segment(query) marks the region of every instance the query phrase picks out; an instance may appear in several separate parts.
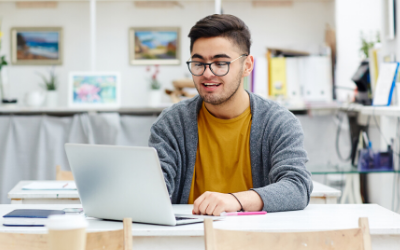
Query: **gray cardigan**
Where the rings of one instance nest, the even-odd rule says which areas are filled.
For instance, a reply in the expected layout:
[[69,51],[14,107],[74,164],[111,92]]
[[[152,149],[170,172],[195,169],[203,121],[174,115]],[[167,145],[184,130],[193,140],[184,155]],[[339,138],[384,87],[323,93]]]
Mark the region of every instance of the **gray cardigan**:
[[[253,186],[253,190],[259,194],[264,203],[263,211],[274,212],[304,209],[308,205],[313,187],[310,172],[306,170],[307,155],[303,147],[303,132],[300,124],[296,117],[285,108],[280,106],[274,102],[249,93],[252,118],[250,141],[250,152]],[[199,95],[191,99],[180,102],[164,110],[152,126],[149,141],[149,146],[157,150],[169,194],[173,204],[187,204],[191,186],[196,157],[198,142],[198,130],[197,117],[203,101]]]

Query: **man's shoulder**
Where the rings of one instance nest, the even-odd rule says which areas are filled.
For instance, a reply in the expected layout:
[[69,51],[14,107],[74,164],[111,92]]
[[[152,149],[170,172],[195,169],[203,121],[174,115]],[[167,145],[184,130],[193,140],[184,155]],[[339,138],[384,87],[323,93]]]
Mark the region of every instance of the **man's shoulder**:
[[293,117],[294,119],[294,115],[285,107],[272,100],[266,99],[262,97],[255,94],[251,94],[252,98],[253,117],[254,116],[256,116],[261,117],[265,119],[270,119],[276,117],[274,116]]
[[199,96],[198,95],[194,97],[186,100],[181,101],[163,110],[161,114],[159,116],[156,122],[156,123],[164,120],[168,120],[173,119],[173,120],[182,119],[191,119],[192,117],[196,117],[195,114],[196,114],[199,103],[201,101]]

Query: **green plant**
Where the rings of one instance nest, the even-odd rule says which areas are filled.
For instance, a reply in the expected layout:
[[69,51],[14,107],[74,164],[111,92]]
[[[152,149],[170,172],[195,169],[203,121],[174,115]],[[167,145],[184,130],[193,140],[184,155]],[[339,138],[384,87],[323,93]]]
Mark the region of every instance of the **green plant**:
[[[6,62],[5,56],[1,56],[0,59],[0,72],[3,66],[8,65],[7,60]],[[2,40],[3,34],[1,30],[1,17],[0,20],[0,52],[1,50]]]
[[[7,61],[5,60],[5,56],[1,56],[0,59],[0,72],[2,68],[2,67],[8,65]],[[0,42],[0,50],[1,48],[1,40]]]
[[365,58],[369,58],[369,50],[374,47],[375,43],[380,43],[380,36],[379,32],[377,32],[376,37],[376,41],[368,41],[365,37],[362,31],[360,36],[361,40],[361,46],[360,51],[364,54]]
[[44,82],[40,84],[43,88],[49,91],[53,91],[57,89],[57,81],[56,76],[54,70],[54,68],[53,67],[51,71],[50,69],[50,77],[49,79],[42,74],[39,74],[41,77],[43,81]]
[[156,90],[160,89],[161,87],[161,85],[157,79],[152,79],[151,82],[151,89]]
[[[157,76],[159,72],[159,65],[155,65],[155,71],[152,75],[150,81],[150,85],[151,89],[156,90],[157,90],[161,88],[161,84],[160,83],[157,79]],[[151,70],[150,66],[148,66],[146,70],[146,71],[150,72]]]

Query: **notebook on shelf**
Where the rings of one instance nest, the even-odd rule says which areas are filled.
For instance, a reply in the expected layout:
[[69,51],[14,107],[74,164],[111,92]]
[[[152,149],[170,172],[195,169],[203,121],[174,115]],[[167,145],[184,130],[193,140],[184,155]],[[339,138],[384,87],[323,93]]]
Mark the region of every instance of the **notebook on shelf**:
[[3,216],[3,226],[44,226],[48,217],[51,215],[64,215],[65,213],[64,211],[60,210],[53,210],[33,209],[17,209]]

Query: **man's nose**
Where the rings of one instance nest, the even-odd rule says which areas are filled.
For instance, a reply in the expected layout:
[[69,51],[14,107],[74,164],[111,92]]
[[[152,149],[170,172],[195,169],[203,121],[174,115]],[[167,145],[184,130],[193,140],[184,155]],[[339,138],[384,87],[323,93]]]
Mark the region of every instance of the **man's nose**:
[[204,70],[203,76],[208,79],[213,77],[215,76],[212,72],[210,68],[211,67],[210,65],[206,65],[205,72]]

